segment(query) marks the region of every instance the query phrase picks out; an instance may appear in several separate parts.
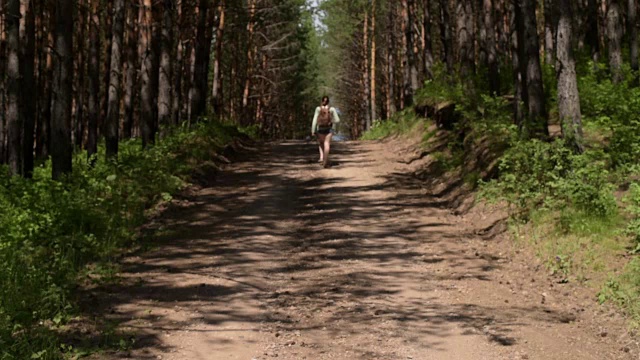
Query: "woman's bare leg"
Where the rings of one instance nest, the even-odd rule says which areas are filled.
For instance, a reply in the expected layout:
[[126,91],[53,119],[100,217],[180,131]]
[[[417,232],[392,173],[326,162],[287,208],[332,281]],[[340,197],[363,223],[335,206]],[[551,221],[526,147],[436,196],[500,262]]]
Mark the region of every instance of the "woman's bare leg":
[[320,158],[319,161],[322,162],[323,162],[324,158],[324,144],[326,135],[318,134],[316,135],[317,139],[319,151]]
[[324,159],[323,164],[324,168],[329,167],[330,163],[329,159],[330,149],[331,145],[332,133],[331,133],[327,135],[326,136],[324,140]]

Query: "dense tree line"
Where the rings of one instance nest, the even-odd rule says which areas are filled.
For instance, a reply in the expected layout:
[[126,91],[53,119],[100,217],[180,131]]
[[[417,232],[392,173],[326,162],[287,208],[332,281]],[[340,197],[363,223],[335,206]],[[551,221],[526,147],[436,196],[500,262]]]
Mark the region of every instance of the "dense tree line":
[[139,137],[143,147],[152,146],[156,138],[183,122],[193,123],[212,117],[231,119],[242,125],[257,125],[264,135],[276,137],[291,136],[302,128],[302,119],[309,117],[317,67],[314,58],[317,45],[310,11],[304,0],[113,0],[0,0],[0,164],[8,164],[12,174],[30,177],[35,164],[52,157],[54,179],[72,171],[72,153],[82,149],[94,160],[103,138],[108,159],[117,159],[119,141]]
[[545,92],[552,91],[543,87],[543,72],[545,65],[555,69],[558,82],[558,106],[565,136],[576,141],[576,146],[580,148],[581,129],[579,96],[576,83],[575,52],[590,54],[595,65],[606,58],[611,78],[615,83],[623,80],[623,48],[627,40],[629,50],[628,61],[634,73],[638,71],[637,8],[635,0],[536,1],[532,0],[398,0],[326,0],[322,6],[326,26],[323,39],[327,45],[336,50],[327,56],[325,63],[335,74],[331,83],[351,121],[351,134],[357,137],[370,127],[374,120],[389,118],[395,112],[411,106],[416,92],[423,82],[433,77],[434,67],[441,64],[452,77],[466,83],[470,92],[479,86],[495,95],[513,97],[514,117],[523,137],[546,138],[549,114],[545,102]]

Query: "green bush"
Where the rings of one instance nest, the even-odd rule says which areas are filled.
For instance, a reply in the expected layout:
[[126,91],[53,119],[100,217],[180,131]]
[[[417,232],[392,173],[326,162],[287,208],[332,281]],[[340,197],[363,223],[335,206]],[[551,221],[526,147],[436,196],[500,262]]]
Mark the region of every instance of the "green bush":
[[569,207],[598,216],[612,216],[618,211],[613,192],[614,187],[610,182],[602,160],[598,160],[602,154],[589,152],[579,155],[575,154],[561,139],[550,143],[534,140],[524,141],[516,139],[501,159],[499,167],[501,175],[499,179],[484,185],[483,192],[505,200],[516,207],[520,214],[526,214],[535,209],[561,209]]
[[[142,151],[138,140],[121,143],[118,164],[97,161],[95,167],[88,166],[86,152],[75,155],[73,173],[61,183],[50,179],[51,167],[50,161],[35,170],[33,180],[10,176],[4,167],[0,173],[0,282],[0,359],[21,359],[30,358],[55,359],[61,356],[53,330],[62,324],[74,310],[73,290],[77,288],[79,274],[89,262],[107,260],[135,238],[135,227],[144,222],[146,209],[159,201],[168,199],[181,188],[192,169],[199,163],[210,159],[214,152],[238,134],[233,128],[216,123],[200,124],[194,129],[180,128],[146,151]],[[98,159],[105,157],[102,148]]]

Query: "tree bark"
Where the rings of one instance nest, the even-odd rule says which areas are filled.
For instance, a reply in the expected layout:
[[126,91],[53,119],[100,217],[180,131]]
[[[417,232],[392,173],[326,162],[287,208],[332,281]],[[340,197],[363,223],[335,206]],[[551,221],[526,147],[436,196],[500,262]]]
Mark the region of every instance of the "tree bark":
[[522,36],[522,28],[518,23],[519,18],[521,17],[519,7],[515,2],[510,5],[511,10],[510,15],[511,47],[514,84],[514,121],[521,132],[524,121],[524,105],[525,91],[521,60],[521,50],[523,38]]
[[426,79],[433,79],[433,69],[434,59],[433,52],[432,29],[432,15],[430,7],[432,1],[428,0],[423,0],[423,40],[424,44],[423,55],[423,70]]
[[371,123],[370,102],[370,82],[369,49],[368,45],[369,25],[369,15],[368,11],[365,11],[365,16],[363,24],[362,33],[363,38],[362,41],[362,52],[363,68],[361,72],[361,85],[364,93],[362,97],[363,113],[362,123],[360,124],[359,133],[367,130]]
[[403,15],[405,19],[405,29],[406,47],[405,47],[407,63],[405,68],[404,97],[404,108],[413,105],[413,97],[419,88],[418,75],[416,64],[416,56],[414,46],[415,37],[414,30],[414,20],[415,16],[414,11],[415,0],[403,0]]
[[387,120],[397,111],[395,99],[395,72],[396,66],[394,52],[396,47],[395,28],[395,16],[396,2],[389,2],[388,32],[387,37],[389,45],[386,50],[387,52],[387,77],[388,75],[387,84]]
[[73,32],[73,19],[70,15],[74,10],[73,0],[56,0],[56,19],[53,74],[52,121],[51,144],[52,162],[53,168],[52,177],[55,181],[72,171],[72,156],[71,133],[70,125],[71,121],[72,91],[73,56],[72,36]]
[[461,0],[456,2],[456,28],[457,34],[456,36],[459,54],[460,70],[462,76],[465,77],[474,73],[475,69],[474,22],[473,6],[471,0]]
[[6,110],[7,142],[8,159],[9,169],[12,175],[20,175],[22,170],[21,155],[22,150],[21,141],[22,121],[20,107],[20,45],[19,28],[21,15],[20,14],[20,0],[8,0],[5,14],[5,18],[7,38],[7,61],[6,65],[7,87],[7,103]]
[[165,127],[171,125],[172,93],[172,78],[173,58],[172,54],[173,44],[173,18],[175,9],[174,4],[174,0],[163,0],[163,15],[161,41],[161,49],[159,69],[158,104],[158,120],[159,124]]
[[124,9],[127,13],[126,40],[125,54],[126,70],[124,76],[125,80],[124,97],[124,116],[122,130],[122,139],[130,139],[133,135],[133,131],[135,112],[135,103],[137,98],[138,70],[139,66],[138,59],[138,43],[139,33],[136,24],[139,19],[140,11],[133,7],[129,7],[129,9]]
[[497,56],[495,26],[493,15],[494,11],[493,0],[483,0],[483,27],[486,33],[484,46],[487,56],[487,66],[490,91],[492,95],[497,95],[500,89],[499,68]]
[[226,7],[225,0],[221,0],[219,7],[219,19],[216,31],[215,56],[214,54],[213,71],[212,96],[212,101],[213,111],[215,115],[220,116],[222,112],[222,78],[220,69],[223,52],[223,45],[225,25]]
[[572,24],[573,14],[571,6],[571,0],[559,0],[558,8],[560,16],[557,31],[557,51],[558,105],[559,116],[562,126],[563,135],[567,142],[571,144],[577,151],[581,152],[584,150],[582,142],[583,137],[581,119],[580,101],[578,89],[573,51],[573,33]]
[[442,49],[441,53],[442,57],[442,62],[446,64],[447,70],[450,74],[453,71],[454,63],[453,46],[451,30],[449,6],[448,0],[440,0],[440,25],[441,43]]
[[371,21],[371,59],[370,82],[370,121],[367,125],[367,129],[370,129],[372,125],[372,122],[376,120],[377,116],[376,79],[376,61],[377,57],[376,40],[376,0],[372,0]]
[[111,65],[110,78],[108,92],[108,107],[105,128],[106,152],[106,156],[108,160],[117,159],[119,136],[119,122],[121,91],[122,69],[123,62],[122,58],[123,52],[124,29],[125,15],[124,0],[114,0],[113,15],[113,25],[111,47]]
[[623,28],[622,24],[620,0],[610,0],[610,1],[607,13],[607,38],[609,57],[609,64],[613,82],[616,83],[623,81],[622,65],[622,51],[621,47]]
[[635,82],[637,86],[638,78],[639,63],[638,56],[638,40],[637,17],[637,9],[636,0],[628,0],[628,27],[630,46],[630,60],[631,68],[634,73]]
[[598,68],[597,65],[600,60],[600,42],[598,14],[598,0],[588,0],[586,9],[587,13],[587,20],[586,25],[587,29],[586,34],[586,42],[590,49],[592,60],[594,63],[594,67]]
[[532,0],[518,0],[519,10],[516,13],[516,22],[519,23],[518,28],[522,33],[521,37],[522,41],[518,41],[518,46],[522,45],[520,51],[520,66],[522,74],[525,106],[527,110],[527,120],[522,128],[522,135],[526,138],[543,138],[548,136],[548,127],[540,61],[539,52],[539,44],[538,33],[536,25],[535,2]]
[[556,6],[554,3],[559,0],[544,0],[544,25],[545,35],[544,40],[545,52],[545,64],[554,65],[555,53],[555,48],[557,20],[557,12]]
[[[198,13],[198,19],[196,37],[194,71],[190,96],[191,111],[190,118],[191,121],[196,121],[206,113],[206,97],[207,91],[209,58],[210,42],[210,38],[206,35],[209,31],[207,26],[209,15],[209,0],[199,0]],[[255,7],[250,11],[255,11]]]
[[88,110],[87,141],[87,152],[90,159],[97,153],[98,133],[98,128],[100,112],[100,65],[101,61],[100,57],[101,51],[100,22],[100,0],[91,0],[91,9],[89,31],[89,37],[90,41],[89,48],[88,75],[88,86],[89,94],[87,112]]
[[141,79],[140,120],[142,143],[143,149],[155,142],[155,111],[154,106],[157,106],[154,102],[153,76],[154,54],[152,43],[152,0],[143,0],[141,9],[142,13],[140,27],[140,45],[142,57]]
[[[0,164],[6,164],[6,136],[5,99],[6,101],[5,95],[6,85],[5,78],[6,66],[2,65],[7,63],[6,51],[5,26],[5,17],[0,13]],[[5,0],[0,0],[0,8],[5,9]]]
[[24,177],[31,178],[33,173],[34,165],[34,143],[36,112],[36,97],[32,95],[36,93],[35,74],[35,37],[36,33],[35,12],[33,0],[23,0],[25,3],[25,28],[23,40],[24,49],[22,62],[22,84],[21,88],[23,105],[22,103],[23,134],[22,143],[23,147],[22,152],[23,159],[22,164],[22,173]]

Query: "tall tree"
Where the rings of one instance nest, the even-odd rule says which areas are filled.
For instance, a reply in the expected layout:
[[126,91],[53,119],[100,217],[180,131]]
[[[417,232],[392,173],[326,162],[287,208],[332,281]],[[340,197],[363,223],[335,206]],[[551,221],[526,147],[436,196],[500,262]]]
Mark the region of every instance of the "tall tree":
[[22,69],[22,82],[21,87],[23,104],[22,109],[23,128],[22,132],[23,136],[22,141],[23,148],[22,153],[23,158],[22,163],[22,174],[28,178],[32,177],[34,165],[34,142],[36,115],[36,97],[32,95],[36,93],[35,72],[35,53],[36,31],[34,0],[23,0],[24,4],[25,24],[24,35],[22,38],[23,50]]
[[20,175],[22,170],[21,157],[22,148],[21,145],[21,137],[22,125],[20,109],[20,36],[20,0],[8,0],[5,13],[5,18],[7,38],[7,60],[6,64],[7,90],[6,121],[8,142],[7,150],[8,152],[8,162],[10,170],[13,175]]
[[110,79],[108,91],[108,107],[105,130],[106,146],[106,155],[108,159],[115,159],[118,153],[120,109],[121,91],[122,69],[123,62],[122,57],[123,54],[125,13],[124,0],[114,0],[113,13],[113,25],[111,46]]
[[638,48],[637,9],[636,0],[628,0],[628,5],[627,9],[628,13],[628,20],[627,20],[630,45],[630,57],[631,69],[633,70],[636,83],[637,83],[638,79],[639,62],[638,57]]
[[544,0],[544,45],[545,63],[551,65],[552,65],[555,58],[556,44],[555,45],[556,39],[557,15],[557,5],[554,3],[558,0]]
[[225,0],[221,0],[218,8],[219,18],[218,25],[216,31],[215,56],[214,54],[213,71],[212,96],[212,104],[214,113],[219,116],[222,111],[222,74],[220,69],[223,53],[224,35],[225,27],[226,7]]
[[474,17],[472,0],[461,0],[456,2],[456,37],[459,54],[460,69],[462,76],[468,76],[475,72],[475,58],[474,33],[475,29],[474,22]]
[[579,151],[583,151],[582,139],[583,139],[581,119],[580,101],[578,89],[573,51],[573,28],[572,24],[573,16],[573,10],[571,4],[571,0],[559,0],[558,8],[559,12],[559,21],[557,31],[557,61],[558,65],[557,69],[558,87],[558,109],[559,115],[562,125],[562,131],[565,138],[570,143]]
[[88,88],[89,94],[87,108],[88,113],[87,138],[87,151],[89,158],[97,154],[98,146],[98,128],[100,112],[100,65],[101,61],[100,56],[101,52],[100,21],[100,0],[91,0],[90,13],[89,36],[90,41],[89,48],[88,73]]
[[442,57],[442,62],[446,64],[447,69],[450,73],[453,69],[454,59],[452,42],[452,38],[450,21],[449,0],[439,0],[440,8],[440,25],[441,43],[442,49],[441,53]]
[[58,179],[72,171],[71,119],[73,64],[73,48],[72,44],[73,24],[73,18],[68,15],[73,13],[73,0],[55,0],[56,17],[53,76],[52,119],[51,143],[52,163],[53,167],[52,176],[54,180]]
[[139,88],[138,84],[138,71],[139,67],[138,44],[139,33],[137,25],[139,17],[141,12],[134,7],[125,7],[127,14],[126,36],[125,55],[125,60],[126,68],[124,76],[125,87],[124,90],[124,116],[122,128],[122,138],[127,139],[133,137],[133,131],[135,111],[135,105]]
[[609,57],[609,65],[614,83],[618,83],[623,80],[622,65],[622,42],[623,30],[621,12],[620,0],[609,0],[607,15],[607,38]]
[[518,30],[522,33],[519,39],[518,44],[521,62],[520,66],[524,84],[523,89],[525,105],[527,112],[527,121],[523,122],[522,133],[524,137],[542,138],[548,136],[548,125],[543,86],[542,73],[540,61],[539,50],[540,45],[536,23],[535,0],[517,0],[519,11],[516,12],[516,19]]
[[423,71],[427,79],[431,79],[433,76],[433,72],[432,68],[434,63],[433,49],[432,36],[432,14],[430,6],[432,2],[429,0],[423,0],[423,44]]
[[[193,122],[206,113],[206,102],[208,78],[208,71],[210,55],[210,36],[207,34],[211,31],[208,25],[210,0],[199,0],[198,11],[198,17],[195,48],[195,57],[193,79],[192,86],[190,92],[190,106],[191,108],[190,118]],[[255,11],[255,6],[252,11]]]
[[171,125],[172,105],[172,82],[173,60],[173,22],[175,9],[174,0],[163,0],[163,16],[161,36],[161,49],[159,69],[158,104],[158,122],[164,126]]
[[486,65],[488,70],[488,76],[490,88],[490,92],[494,95],[498,95],[500,84],[498,71],[499,65],[497,56],[495,28],[496,28],[493,15],[494,11],[493,0],[483,0],[483,27],[485,34],[485,40],[483,46],[487,55],[487,61]]
[[419,88],[418,74],[416,61],[415,44],[415,39],[414,22],[416,17],[415,14],[415,0],[405,0],[405,4],[404,15],[406,20],[405,33],[406,40],[407,68],[405,71],[406,76],[404,89],[405,107],[412,105],[413,101],[413,97]]
[[154,58],[155,54],[152,45],[152,0],[142,0],[140,9],[141,13],[140,30],[140,53],[142,54],[140,107],[140,123],[142,139],[142,146],[146,147],[155,143],[155,117],[156,111],[153,107],[158,105],[154,103],[154,85],[153,74]]
[[598,0],[587,0],[586,13],[587,18],[586,23],[586,33],[585,39],[587,44],[590,48],[591,55],[593,63],[597,68],[597,64],[600,60],[600,40],[598,20]]
[[372,124],[371,121],[375,121],[377,117],[376,81],[376,61],[377,57],[376,40],[376,0],[372,0],[371,5],[371,56],[370,83],[370,121],[367,125],[367,129],[370,129]]

